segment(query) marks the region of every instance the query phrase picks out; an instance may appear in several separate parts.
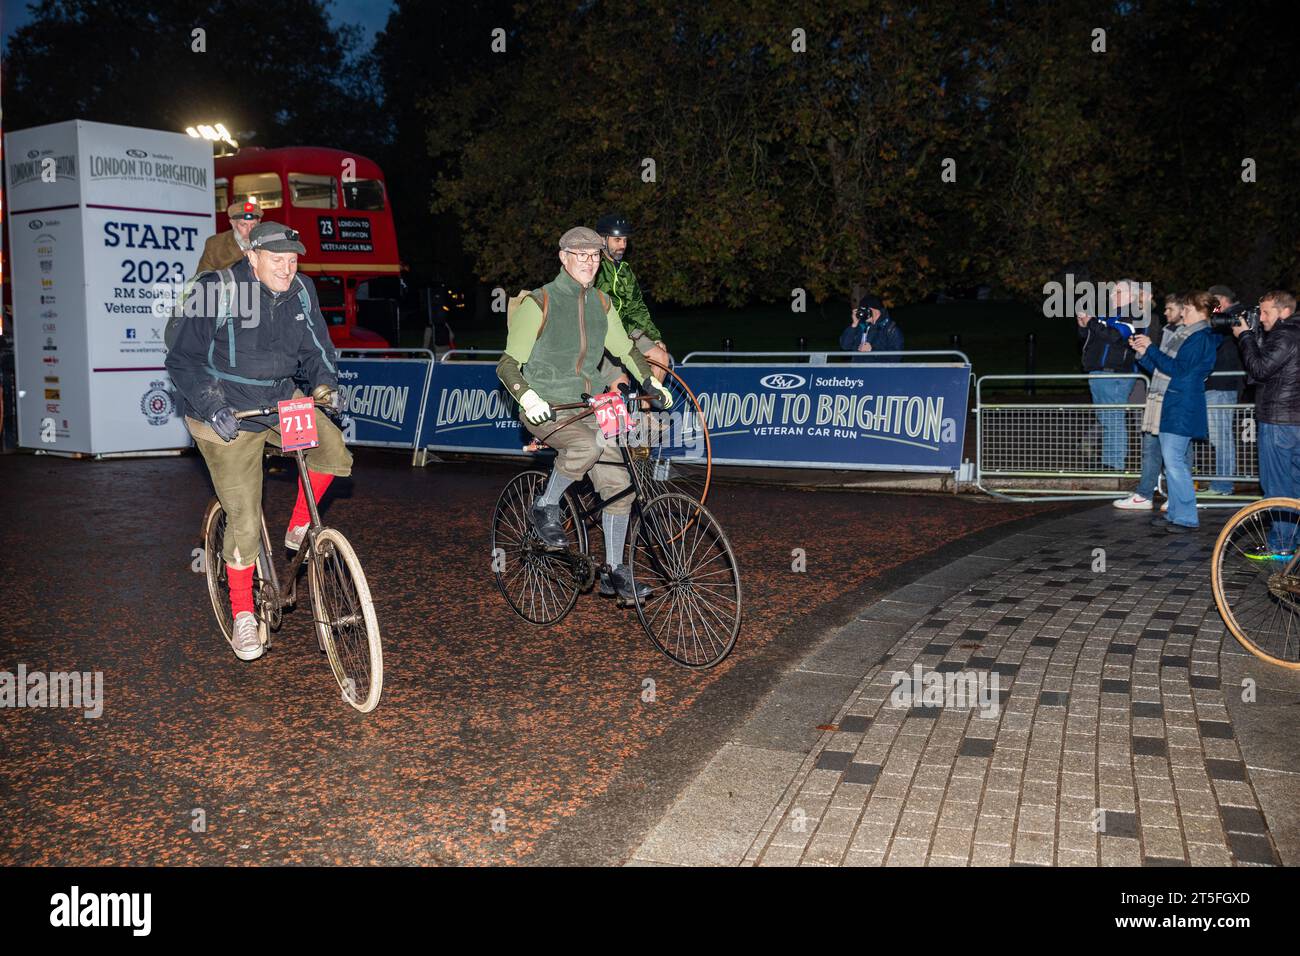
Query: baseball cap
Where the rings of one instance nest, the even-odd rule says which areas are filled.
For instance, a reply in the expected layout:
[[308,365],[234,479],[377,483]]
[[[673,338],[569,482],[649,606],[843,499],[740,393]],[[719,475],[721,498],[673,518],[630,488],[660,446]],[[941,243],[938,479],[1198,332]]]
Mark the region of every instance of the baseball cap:
[[558,247],[562,250],[583,250],[590,251],[603,250],[605,246],[605,241],[599,234],[589,228],[580,226],[569,229],[560,238]]
[[878,296],[872,295],[865,295],[859,301],[858,307],[861,309],[865,307],[875,309],[884,312],[885,308],[882,301]]
[[233,202],[227,208],[228,217],[232,220],[238,219],[245,220],[260,220],[263,215],[260,204],[254,197],[250,197],[246,200]]
[[306,254],[305,246],[299,241],[299,232],[281,223],[273,222],[263,222],[252,230],[249,237],[250,249],[255,250],[263,250],[273,252],[292,252],[302,255]]

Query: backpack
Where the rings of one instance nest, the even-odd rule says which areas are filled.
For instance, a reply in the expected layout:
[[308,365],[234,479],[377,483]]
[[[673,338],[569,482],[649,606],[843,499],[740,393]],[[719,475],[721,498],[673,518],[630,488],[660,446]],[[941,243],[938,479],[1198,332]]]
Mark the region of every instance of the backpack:
[[[549,304],[549,293],[543,288],[536,290],[522,290],[508,301],[507,312],[507,330],[511,327],[513,317],[519,306],[523,304],[526,297],[532,297],[542,311],[542,322],[538,332],[539,337],[546,324]],[[595,289],[606,315],[608,315],[612,305],[612,300],[601,290]]]
[[[216,329],[226,328],[228,337],[228,351],[231,367],[236,367],[236,360],[233,306],[236,294],[236,281],[230,268],[215,271],[220,283],[220,298],[215,321]],[[185,303],[201,276],[208,273],[200,273],[187,282],[167,323],[164,332],[164,343],[168,353],[172,349],[181,324],[186,318]],[[253,379],[217,369],[213,363],[215,341],[209,346],[207,371],[215,377],[247,385],[264,386],[278,385],[278,380]],[[325,355],[311,322],[311,307],[310,298],[300,277],[295,276],[299,303],[313,340]],[[326,357],[326,364],[333,372],[333,366]]]
[[[201,277],[211,273],[206,272],[197,274],[186,283],[168,320],[164,332],[164,344],[168,353],[172,349],[181,324],[185,317],[185,304]],[[232,305],[236,294],[236,285],[231,268],[216,270],[221,290],[216,321],[216,327],[219,331],[233,315]],[[294,281],[298,288],[299,303],[305,316],[310,317],[311,313],[310,298],[307,293],[305,285],[297,275]]]

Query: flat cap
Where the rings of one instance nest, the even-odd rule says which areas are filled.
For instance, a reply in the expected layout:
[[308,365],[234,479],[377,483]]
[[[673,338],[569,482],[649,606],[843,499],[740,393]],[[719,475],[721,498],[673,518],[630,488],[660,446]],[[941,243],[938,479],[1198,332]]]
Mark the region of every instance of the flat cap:
[[590,228],[579,226],[566,231],[560,238],[558,247],[562,250],[586,250],[591,251],[605,249],[605,241],[600,235]]

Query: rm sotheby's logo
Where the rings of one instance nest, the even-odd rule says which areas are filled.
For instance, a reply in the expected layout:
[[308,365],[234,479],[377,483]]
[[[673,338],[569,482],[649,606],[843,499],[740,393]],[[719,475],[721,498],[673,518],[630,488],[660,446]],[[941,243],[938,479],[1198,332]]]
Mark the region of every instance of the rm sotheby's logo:
[[806,379],[799,375],[775,373],[765,376],[760,380],[760,384],[769,389],[786,390],[800,387],[806,384]]
[[57,893],[51,896],[50,925],[56,927],[130,927],[134,936],[148,936],[151,931],[151,893],[82,893],[77,885],[72,885],[70,893]]
[[172,415],[174,406],[172,396],[167,390],[165,381],[153,381],[142,397],[140,405],[142,413],[150,425],[159,426],[165,424]]

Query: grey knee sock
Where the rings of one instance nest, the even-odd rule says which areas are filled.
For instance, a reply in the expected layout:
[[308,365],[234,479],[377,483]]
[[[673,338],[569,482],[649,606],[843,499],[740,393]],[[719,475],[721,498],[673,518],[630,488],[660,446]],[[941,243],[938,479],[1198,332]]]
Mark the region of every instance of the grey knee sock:
[[548,484],[543,493],[537,497],[536,502],[545,505],[558,505],[562,494],[575,480],[564,476],[557,471],[553,470]]
[[612,569],[622,564],[624,548],[629,522],[629,514],[614,515],[605,510],[602,514],[602,528],[604,533],[606,557],[606,562]]

